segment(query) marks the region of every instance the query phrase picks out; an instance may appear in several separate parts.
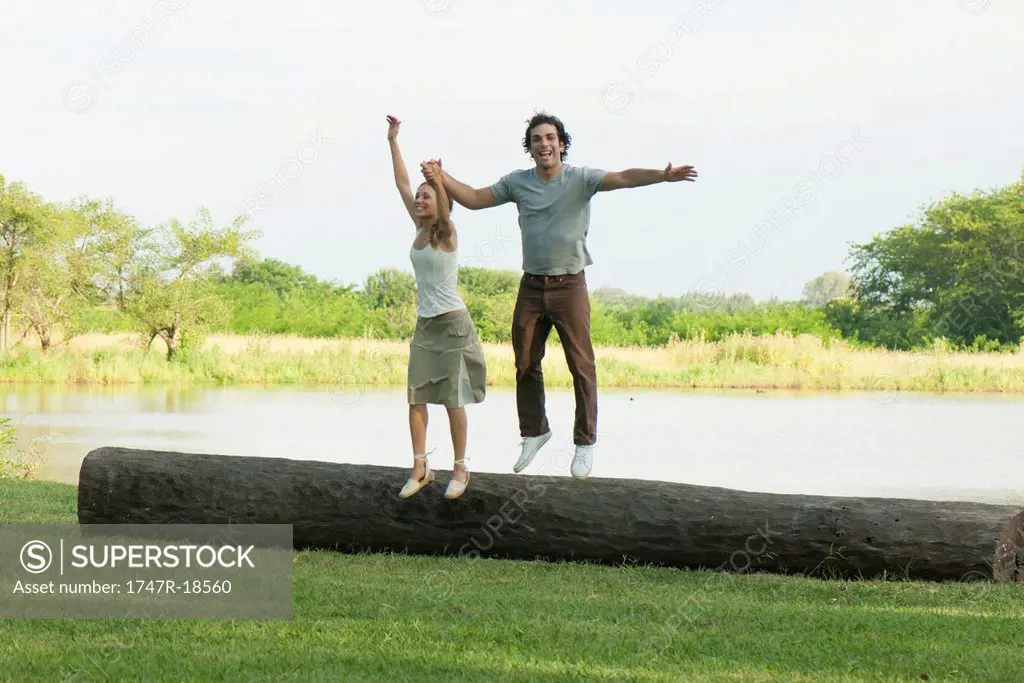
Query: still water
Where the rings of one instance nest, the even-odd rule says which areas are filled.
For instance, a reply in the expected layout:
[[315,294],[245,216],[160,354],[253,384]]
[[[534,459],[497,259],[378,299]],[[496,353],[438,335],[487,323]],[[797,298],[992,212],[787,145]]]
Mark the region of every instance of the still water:
[[[671,481],[755,491],[834,495],[866,495],[994,502],[1024,502],[1024,398],[983,395],[852,394],[604,390],[599,393],[599,439],[593,476]],[[81,460],[92,448],[106,446],[406,466],[412,463],[404,389],[388,389],[335,393],[327,389],[263,388],[130,388],[9,385],[0,389],[0,414],[12,416],[23,446],[48,454],[39,478],[76,483]],[[513,389],[490,389],[486,402],[469,407],[469,468],[479,472],[511,472],[519,440]],[[573,407],[571,390],[548,391],[548,412],[555,435],[525,474],[569,476]],[[440,406],[431,406],[428,439],[434,469],[450,469],[452,453],[446,415]]]

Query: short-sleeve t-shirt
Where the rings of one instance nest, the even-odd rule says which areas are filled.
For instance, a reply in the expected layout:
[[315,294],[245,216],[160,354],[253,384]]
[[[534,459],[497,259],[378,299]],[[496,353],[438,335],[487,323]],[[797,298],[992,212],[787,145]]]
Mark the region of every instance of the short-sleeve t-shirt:
[[490,191],[499,203],[514,202],[518,209],[521,234],[524,272],[539,275],[576,274],[593,263],[586,246],[586,239],[589,229],[590,203],[607,171],[586,167],[576,167],[563,163],[559,173],[548,181],[540,180],[535,167],[508,173],[491,186]]

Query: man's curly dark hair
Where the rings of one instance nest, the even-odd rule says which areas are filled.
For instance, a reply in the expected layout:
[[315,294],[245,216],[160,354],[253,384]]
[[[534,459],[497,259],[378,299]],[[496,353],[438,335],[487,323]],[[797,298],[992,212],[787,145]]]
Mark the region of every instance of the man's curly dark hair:
[[564,147],[560,157],[563,162],[568,157],[568,151],[571,145],[571,135],[567,132],[563,123],[558,117],[544,112],[534,113],[532,118],[527,121],[527,126],[523,141],[523,147],[528,155],[530,152],[530,135],[533,128],[543,124],[552,124],[556,129],[559,140]]

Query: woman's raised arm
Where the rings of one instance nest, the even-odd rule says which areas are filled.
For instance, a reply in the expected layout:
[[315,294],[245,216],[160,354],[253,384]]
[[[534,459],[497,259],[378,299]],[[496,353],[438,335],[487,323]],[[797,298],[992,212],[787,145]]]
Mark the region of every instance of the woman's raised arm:
[[407,169],[404,163],[397,140],[400,124],[400,120],[391,115],[387,115],[388,127],[388,139],[392,158],[395,183],[404,204],[411,219],[418,227],[418,222],[414,210],[414,198]]

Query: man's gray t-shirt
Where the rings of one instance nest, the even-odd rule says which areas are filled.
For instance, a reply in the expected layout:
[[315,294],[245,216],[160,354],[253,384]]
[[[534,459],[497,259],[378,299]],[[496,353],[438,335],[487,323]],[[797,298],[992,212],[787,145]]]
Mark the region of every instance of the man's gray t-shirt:
[[523,272],[540,275],[575,274],[593,263],[586,246],[586,239],[589,228],[590,201],[606,174],[604,170],[563,164],[559,174],[545,182],[538,177],[536,168],[520,170],[505,175],[489,188],[499,203],[513,202],[517,205],[522,238]]

